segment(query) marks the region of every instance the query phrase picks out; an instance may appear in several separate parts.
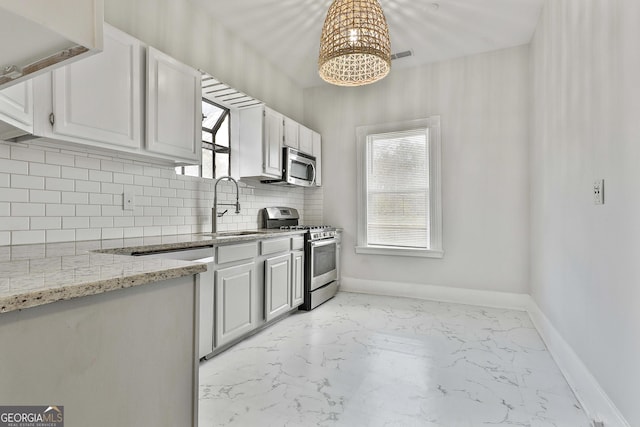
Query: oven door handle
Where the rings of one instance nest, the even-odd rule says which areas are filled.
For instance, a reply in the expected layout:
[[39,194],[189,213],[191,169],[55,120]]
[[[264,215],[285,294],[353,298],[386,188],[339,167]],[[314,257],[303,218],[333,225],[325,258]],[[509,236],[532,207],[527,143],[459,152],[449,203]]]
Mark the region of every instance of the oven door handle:
[[310,244],[312,248],[318,247],[325,246],[338,243],[336,242],[338,241],[334,238],[330,238],[332,239],[328,239],[317,241],[310,241]]

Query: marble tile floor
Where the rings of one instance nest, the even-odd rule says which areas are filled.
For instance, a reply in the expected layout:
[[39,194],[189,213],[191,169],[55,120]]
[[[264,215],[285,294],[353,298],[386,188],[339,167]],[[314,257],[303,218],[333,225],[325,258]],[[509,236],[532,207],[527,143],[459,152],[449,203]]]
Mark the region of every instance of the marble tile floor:
[[589,421],[525,312],[402,298],[341,293],[314,311],[296,313],[212,359],[200,364],[200,391],[199,426],[275,426],[398,426],[461,427],[484,426],[589,427]]

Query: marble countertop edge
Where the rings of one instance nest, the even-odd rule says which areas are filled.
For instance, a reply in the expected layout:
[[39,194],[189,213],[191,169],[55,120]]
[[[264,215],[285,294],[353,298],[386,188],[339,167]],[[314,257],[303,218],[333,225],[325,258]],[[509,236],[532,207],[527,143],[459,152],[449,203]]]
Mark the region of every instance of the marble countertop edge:
[[93,280],[83,283],[44,289],[37,289],[32,291],[5,297],[0,297],[0,314],[39,306],[55,302],[99,294],[116,290],[129,288],[196,274],[207,271],[207,265],[198,263],[188,263],[190,264],[169,268],[165,268],[160,271],[144,272],[126,276],[99,280]]

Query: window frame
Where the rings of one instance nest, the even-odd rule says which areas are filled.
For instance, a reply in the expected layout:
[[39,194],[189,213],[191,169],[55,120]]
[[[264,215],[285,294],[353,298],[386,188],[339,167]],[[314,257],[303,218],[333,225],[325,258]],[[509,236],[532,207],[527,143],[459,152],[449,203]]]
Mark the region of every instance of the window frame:
[[[418,257],[440,258],[444,256],[442,237],[442,205],[441,182],[441,139],[440,116],[431,116],[427,118],[375,125],[356,127],[357,162],[357,244],[354,251],[359,254],[367,254]],[[367,235],[367,136],[373,135],[409,131],[428,128],[429,176],[429,233],[430,245],[428,249],[375,245],[368,244]]]

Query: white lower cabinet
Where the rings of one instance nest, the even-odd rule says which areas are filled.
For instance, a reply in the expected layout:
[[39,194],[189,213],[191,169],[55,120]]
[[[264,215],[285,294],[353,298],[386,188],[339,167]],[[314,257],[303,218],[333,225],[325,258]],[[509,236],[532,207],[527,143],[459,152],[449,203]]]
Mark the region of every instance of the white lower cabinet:
[[215,272],[215,346],[219,347],[232,341],[253,330],[257,324],[257,319],[254,313],[256,299],[254,290],[256,286],[256,265],[254,261],[236,266],[220,269]]
[[291,307],[294,308],[300,306],[304,301],[304,251],[294,251],[291,255],[291,269],[292,273],[291,294]]
[[291,264],[292,260],[291,255],[288,253],[283,255],[266,259],[265,262],[265,277],[264,281],[265,301],[265,319],[267,322],[287,312],[292,308],[291,303],[291,279],[292,275]]

